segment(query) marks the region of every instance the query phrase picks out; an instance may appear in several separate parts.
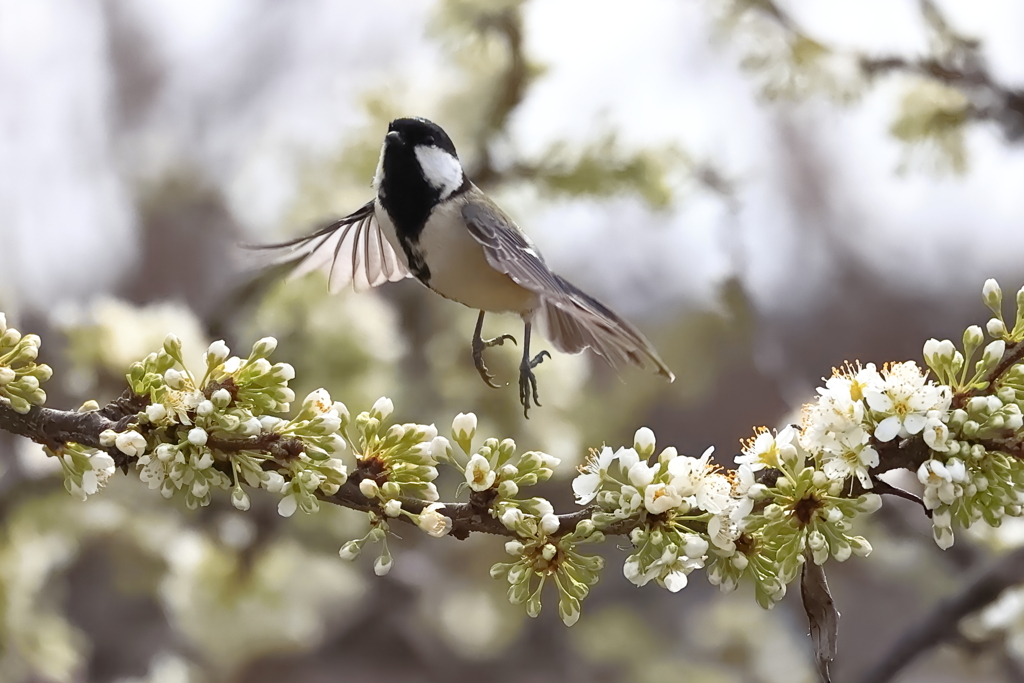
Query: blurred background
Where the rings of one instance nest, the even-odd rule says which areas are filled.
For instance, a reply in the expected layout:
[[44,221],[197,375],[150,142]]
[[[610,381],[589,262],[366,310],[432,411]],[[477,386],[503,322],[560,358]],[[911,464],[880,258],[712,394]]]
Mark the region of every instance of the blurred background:
[[[43,336],[43,359],[56,369],[48,404],[66,408],[120,394],[125,369],[175,331],[197,359],[214,338],[243,349],[261,335],[279,337],[278,359],[295,364],[297,394],[322,386],[358,412],[382,394],[394,398],[398,421],[436,422],[443,434],[459,410],[481,415],[481,431],[562,457],[560,475],[543,491],[562,511],[571,508],[568,482],[589,447],[627,443],[640,425],[691,455],[712,444],[725,465],[754,426],[781,424],[841,362],[918,359],[925,338],[958,337],[965,325],[986,320],[979,288],[991,276],[1012,292],[1024,283],[1024,5],[1014,0],[636,0],[626,4],[609,0],[0,0],[0,306],[12,324]],[[486,569],[504,554],[494,538],[397,540],[395,571],[376,579],[366,562],[339,561],[336,549],[363,530],[361,515],[336,508],[283,520],[270,499],[256,496],[249,514],[237,513],[224,495],[195,513],[153,495],[132,476],[116,478],[103,494],[81,504],[64,493],[57,468],[33,445],[0,433],[0,682],[166,683],[374,681],[655,681],[801,683],[815,680],[797,591],[768,613],[746,591],[723,597],[697,573],[682,593],[635,588],[621,577],[621,552],[608,543],[609,566],[573,629],[563,628],[551,603],[537,621],[510,605]],[[237,246],[297,235],[365,203],[386,123],[396,115],[426,115],[449,131],[470,174],[528,230],[555,269],[632,319],[655,343],[679,378],[673,385],[632,370],[618,378],[590,356],[556,356],[538,369],[542,406],[525,423],[515,397],[516,348],[492,349],[487,362],[508,388],[488,389],[473,370],[468,345],[476,315],[407,281],[362,294],[327,295],[325,278],[263,278]],[[892,498],[863,531],[876,547],[873,556],[827,567],[842,619],[836,682],[880,680],[871,669],[985,565],[1024,542],[1022,526],[962,535],[950,552],[938,551],[919,507]],[[1024,681],[1024,597],[1014,591],[956,628],[902,673],[906,681]],[[486,333],[521,332],[515,319],[489,316]]]

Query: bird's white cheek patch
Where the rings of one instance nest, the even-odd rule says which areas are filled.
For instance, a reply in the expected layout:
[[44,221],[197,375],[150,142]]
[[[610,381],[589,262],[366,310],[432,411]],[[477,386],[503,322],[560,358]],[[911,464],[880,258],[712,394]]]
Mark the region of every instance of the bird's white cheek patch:
[[430,146],[416,146],[415,154],[426,181],[435,189],[439,191],[441,199],[447,198],[462,185],[464,176],[459,160],[447,152],[439,148]]
[[386,141],[382,146],[374,176],[372,186],[375,190],[379,190],[383,177],[384,159],[387,145]]

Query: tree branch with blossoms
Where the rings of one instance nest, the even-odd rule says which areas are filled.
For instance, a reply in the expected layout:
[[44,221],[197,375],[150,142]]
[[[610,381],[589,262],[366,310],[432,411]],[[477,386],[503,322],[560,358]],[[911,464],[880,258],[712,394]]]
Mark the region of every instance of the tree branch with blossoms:
[[[913,361],[876,365],[847,364],[833,372],[797,424],[777,431],[759,428],[728,471],[712,461],[710,448],[699,458],[681,454],[671,446],[658,450],[654,433],[642,426],[629,446],[594,448],[571,485],[580,509],[558,515],[546,499],[529,494],[528,488],[551,478],[559,458],[536,451],[520,452],[513,439],[477,438],[477,418],[471,413],[456,415],[448,439],[432,425],[390,423],[395,405],[386,397],[354,416],[322,388],[307,395],[293,413],[292,366],[269,361],[277,343],[270,337],[258,341],[246,357],[234,356],[222,341],[208,347],[201,373],[184,365],[180,340],[170,334],[160,349],[128,368],[126,393],[104,408],[90,401],[75,412],[47,409],[41,384],[53,373],[37,361],[40,340],[8,327],[0,313],[0,428],[36,441],[61,462],[66,490],[83,501],[107,485],[116,468],[135,472],[151,489],[194,508],[207,505],[222,490],[240,511],[250,508],[249,491],[262,488],[276,497],[279,514],[315,513],[324,502],[366,513],[370,531],[342,545],[341,558],[352,559],[374,546],[374,572],[385,575],[395,563],[388,544],[393,523],[413,524],[429,536],[465,538],[475,532],[504,536],[509,561],[493,565],[490,575],[507,583],[509,600],[539,615],[546,584],[554,584],[560,618],[569,626],[579,620],[581,604],[600,577],[605,561],[582,550],[612,535],[627,536],[631,544],[621,566],[625,578],[639,587],[653,582],[673,592],[683,589],[694,571],[704,569],[710,582],[727,592],[748,583],[759,605],[773,607],[798,575],[822,680],[835,652],[838,615],[825,582],[824,564],[872,552],[868,540],[852,531],[853,520],[880,507],[882,493],[914,498],[878,477],[896,468],[915,472],[923,487],[921,503],[930,514],[936,543],[946,549],[954,542],[954,530],[981,521],[993,525],[1024,512],[1024,417],[1024,289],[1017,295],[1017,319],[1010,330],[1002,316],[1002,295],[995,281],[988,281],[983,296],[994,316],[986,326],[991,341],[977,325],[966,329],[960,350],[950,341],[929,340],[924,346],[925,371]],[[444,504],[434,482],[442,466],[456,469],[462,482]]]

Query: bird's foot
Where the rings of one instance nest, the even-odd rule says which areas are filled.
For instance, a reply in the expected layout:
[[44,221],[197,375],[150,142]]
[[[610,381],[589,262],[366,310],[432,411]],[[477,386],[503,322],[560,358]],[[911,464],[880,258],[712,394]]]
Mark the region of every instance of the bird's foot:
[[510,340],[514,345],[517,344],[516,339],[511,334],[503,334],[498,337],[485,340],[478,337],[473,339],[472,350],[474,364],[477,370],[484,382],[493,388],[500,388],[500,385],[495,383],[493,375],[491,375],[483,360],[483,350],[490,347],[503,345],[505,340]]
[[524,415],[528,420],[528,413],[530,406],[531,399],[535,406],[540,407],[537,384],[537,380],[533,370],[539,364],[546,358],[552,357],[549,352],[545,350],[537,354],[533,359],[528,361],[524,356],[523,362],[520,367],[520,376],[519,380],[520,400],[524,408]]

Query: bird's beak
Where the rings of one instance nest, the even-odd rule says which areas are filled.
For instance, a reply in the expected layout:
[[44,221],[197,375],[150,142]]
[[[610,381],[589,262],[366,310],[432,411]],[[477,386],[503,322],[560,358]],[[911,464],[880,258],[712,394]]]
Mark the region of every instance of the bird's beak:
[[386,142],[390,144],[396,143],[400,143],[402,140],[401,134],[397,131],[389,131],[386,135]]

